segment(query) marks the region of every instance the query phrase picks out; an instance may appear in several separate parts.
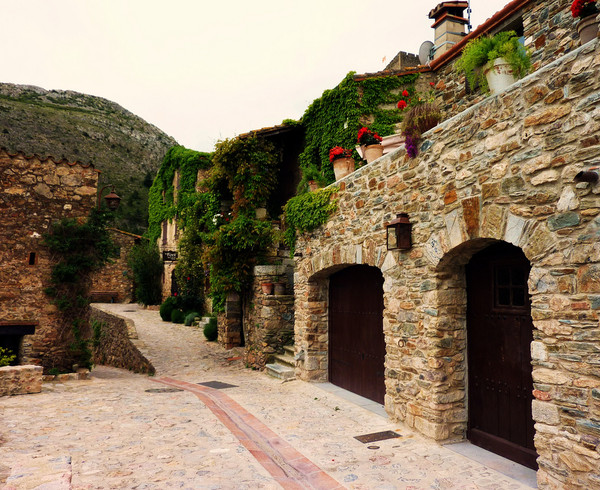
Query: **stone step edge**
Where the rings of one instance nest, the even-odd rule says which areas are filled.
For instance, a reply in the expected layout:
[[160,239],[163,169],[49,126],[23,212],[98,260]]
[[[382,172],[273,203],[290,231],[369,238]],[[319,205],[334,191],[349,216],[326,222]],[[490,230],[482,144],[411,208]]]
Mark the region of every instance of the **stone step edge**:
[[279,379],[286,380],[291,379],[295,377],[295,370],[286,366],[283,366],[279,364],[266,364],[266,373],[271,376]]

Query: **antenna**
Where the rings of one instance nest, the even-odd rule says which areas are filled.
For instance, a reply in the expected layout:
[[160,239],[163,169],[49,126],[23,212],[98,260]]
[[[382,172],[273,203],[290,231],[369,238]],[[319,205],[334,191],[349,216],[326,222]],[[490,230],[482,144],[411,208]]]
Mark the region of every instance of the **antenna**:
[[424,41],[420,46],[418,55],[421,65],[425,65],[429,63],[433,58],[433,51],[434,46],[433,42],[429,41]]

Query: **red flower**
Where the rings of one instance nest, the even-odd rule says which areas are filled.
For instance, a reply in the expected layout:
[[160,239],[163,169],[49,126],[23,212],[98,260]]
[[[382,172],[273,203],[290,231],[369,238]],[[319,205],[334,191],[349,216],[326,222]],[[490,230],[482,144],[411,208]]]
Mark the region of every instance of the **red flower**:
[[176,297],[178,294],[176,291],[173,295]]
[[435,86],[434,82],[429,82],[430,86],[433,87]]
[[400,100],[397,105],[398,109],[402,110],[406,108],[407,106],[407,102],[403,100]]
[[329,153],[329,158],[330,162],[332,162],[337,159],[340,158],[350,158],[351,156],[351,151],[338,146],[332,148]]
[[573,18],[579,17],[583,17],[597,13],[597,9],[595,5],[595,0],[574,0],[571,6],[571,10]]
[[409,92],[405,89],[402,93],[402,96],[407,97],[409,96]]

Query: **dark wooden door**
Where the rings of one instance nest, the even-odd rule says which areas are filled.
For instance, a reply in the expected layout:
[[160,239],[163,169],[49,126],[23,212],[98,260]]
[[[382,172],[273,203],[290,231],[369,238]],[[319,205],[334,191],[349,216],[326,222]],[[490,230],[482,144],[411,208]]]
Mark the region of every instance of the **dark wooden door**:
[[329,292],[329,379],[331,383],[365,397],[383,404],[385,392],[384,372],[385,356],[385,341],[383,331],[383,276],[377,268],[361,265],[347,268],[331,276]]
[[530,347],[533,337],[533,328],[527,284],[530,268],[529,262],[520,249],[508,244],[502,243],[489,247],[472,258],[467,267],[467,286],[468,384],[468,409],[469,413],[468,436],[471,442],[528,467],[537,468],[534,442],[534,424],[531,411],[532,395],[532,373]]

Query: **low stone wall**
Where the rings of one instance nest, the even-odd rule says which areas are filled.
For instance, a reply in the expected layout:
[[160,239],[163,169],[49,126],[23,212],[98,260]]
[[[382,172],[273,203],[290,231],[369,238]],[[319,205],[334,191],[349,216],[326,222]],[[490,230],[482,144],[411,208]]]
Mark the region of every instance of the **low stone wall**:
[[19,366],[10,366],[0,367],[0,396],[40,393],[42,388],[42,372],[43,370],[41,366],[25,365]]
[[107,365],[119,368],[124,368],[139,373],[154,374],[155,368],[151,363],[138,349],[131,340],[137,338],[137,334],[134,323],[129,319],[105,312],[95,306],[91,306],[90,319],[91,323],[97,322],[101,324],[98,345],[93,346],[93,355],[92,359],[95,364]]
[[275,353],[283,353],[283,346],[293,343],[294,329],[294,296],[289,294],[264,294],[261,287],[263,282],[279,283],[285,288],[283,292],[288,293],[291,289],[287,277],[288,267],[281,265],[266,265],[254,267],[254,278],[250,301],[245,302],[244,313],[244,330],[246,341],[244,360],[249,367],[263,369]]

